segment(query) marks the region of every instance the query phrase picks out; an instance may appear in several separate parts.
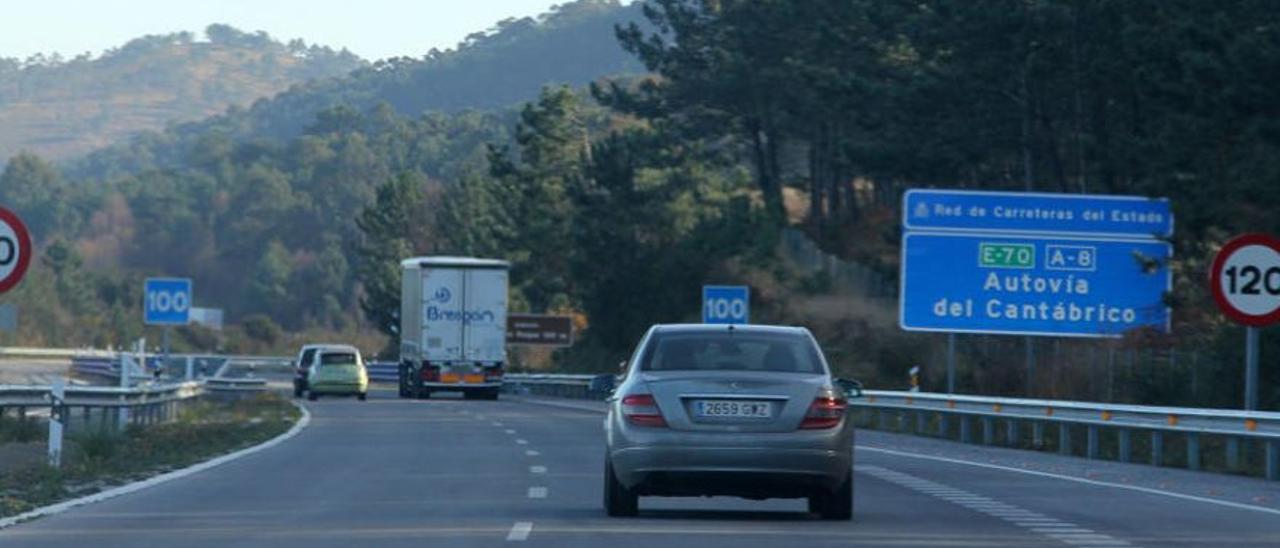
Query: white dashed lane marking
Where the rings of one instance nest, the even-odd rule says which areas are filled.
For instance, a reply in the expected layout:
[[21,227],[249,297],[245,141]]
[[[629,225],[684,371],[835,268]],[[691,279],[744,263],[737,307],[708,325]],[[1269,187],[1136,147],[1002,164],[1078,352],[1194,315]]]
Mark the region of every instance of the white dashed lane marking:
[[1132,543],[1067,522],[980,495],[878,466],[856,466],[857,471],[866,473],[878,478],[964,507],[1002,520],[1026,529],[1030,532],[1073,546],[1118,547],[1132,547]]
[[525,452],[526,456],[535,457],[540,456],[540,452],[539,452],[535,450],[526,450]]
[[528,498],[533,499],[545,499],[548,494],[548,489],[545,487],[530,487],[527,494]]
[[508,541],[526,541],[533,529],[533,522],[516,522],[512,527],[506,539]]
[[531,474],[545,474],[547,471],[547,467],[543,466],[538,466],[529,466],[529,470]]
[[528,444],[527,440],[521,439],[517,439],[516,438],[515,443],[519,445],[526,445]]

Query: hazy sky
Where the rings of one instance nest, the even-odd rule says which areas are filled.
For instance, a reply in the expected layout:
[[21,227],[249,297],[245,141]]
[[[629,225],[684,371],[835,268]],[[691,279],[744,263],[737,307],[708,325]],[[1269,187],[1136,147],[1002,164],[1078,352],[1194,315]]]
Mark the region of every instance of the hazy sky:
[[485,29],[504,18],[536,15],[565,0],[6,0],[0,22],[0,57],[25,58],[35,53],[59,53],[68,58],[88,51],[95,55],[145,34],[164,34],[184,30],[198,33],[211,23],[226,23],[245,31],[264,30],[280,41],[301,37],[309,44],[327,45],[339,49],[344,47],[369,60],[401,55],[420,56],[432,48],[452,48],[468,34]]

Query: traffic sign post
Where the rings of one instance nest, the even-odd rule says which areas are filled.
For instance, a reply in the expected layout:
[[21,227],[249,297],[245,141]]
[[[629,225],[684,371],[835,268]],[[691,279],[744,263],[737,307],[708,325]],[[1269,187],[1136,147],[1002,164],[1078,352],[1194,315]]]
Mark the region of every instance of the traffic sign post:
[[702,323],[717,324],[749,324],[750,295],[749,286],[704,286],[703,290]]
[[[192,288],[192,280],[185,278],[147,278],[144,287],[144,324],[162,326],[162,353],[161,364],[166,363],[170,350],[170,326],[189,324],[191,320]],[[140,364],[145,369],[145,360]]]
[[1173,234],[1174,220],[1168,200],[1147,197],[921,189],[909,189],[904,196],[899,323],[902,330],[947,332],[947,391],[955,391],[955,338],[957,333],[1025,335],[1027,392],[1032,393],[1035,362],[1034,336],[1119,337],[1132,329],[1151,328],[1168,332],[1171,316],[1163,297],[1171,289],[1172,279],[1168,265],[1172,252],[1165,240]]
[[1265,234],[1246,234],[1233,239],[1224,246],[1215,257],[1210,273],[1210,289],[1220,310],[1231,319],[1246,326],[1246,350],[1244,406],[1246,410],[1256,410],[1258,405],[1259,328],[1280,322],[1280,240]]

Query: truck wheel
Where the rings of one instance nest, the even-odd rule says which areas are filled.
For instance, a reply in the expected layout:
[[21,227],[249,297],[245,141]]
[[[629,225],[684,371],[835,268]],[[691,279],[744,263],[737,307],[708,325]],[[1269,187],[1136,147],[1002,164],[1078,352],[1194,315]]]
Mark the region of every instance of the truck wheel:
[[308,401],[316,401],[318,398],[318,394],[313,391],[309,391],[307,397]]
[[426,399],[430,399],[431,394],[430,390],[429,390],[424,387],[419,387],[416,392],[416,398],[421,400]]
[[483,398],[487,400],[495,401],[499,399],[500,389],[496,388],[488,389],[483,393]]
[[604,471],[604,486],[603,501],[608,516],[615,517],[627,517],[636,516],[638,512],[638,496],[634,490],[628,489],[618,481],[614,473],[611,461],[606,455]]

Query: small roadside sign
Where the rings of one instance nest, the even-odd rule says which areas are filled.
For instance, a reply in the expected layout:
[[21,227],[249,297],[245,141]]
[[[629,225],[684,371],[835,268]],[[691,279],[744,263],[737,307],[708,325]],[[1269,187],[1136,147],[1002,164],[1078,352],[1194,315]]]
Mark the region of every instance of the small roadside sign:
[[1261,327],[1280,322],[1280,239],[1264,234],[1246,234],[1229,241],[1216,256],[1211,269],[1210,287],[1216,302],[1223,313],[1233,320],[1246,326]]
[[18,216],[8,209],[0,207],[0,294],[9,291],[19,283],[27,271],[33,252],[31,237],[25,225]]
[[548,346],[564,347],[573,345],[573,332],[572,317],[565,315],[508,314],[507,320],[506,340],[508,344],[515,345]]
[[148,325],[187,325],[190,321],[190,317],[192,298],[192,283],[190,279],[184,278],[149,278],[145,280],[144,291],[144,323]]
[[703,298],[702,315],[703,323],[714,324],[749,324],[750,298],[749,286],[703,286]]

